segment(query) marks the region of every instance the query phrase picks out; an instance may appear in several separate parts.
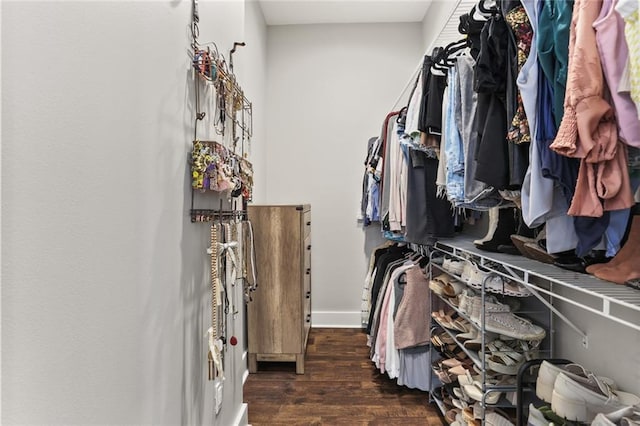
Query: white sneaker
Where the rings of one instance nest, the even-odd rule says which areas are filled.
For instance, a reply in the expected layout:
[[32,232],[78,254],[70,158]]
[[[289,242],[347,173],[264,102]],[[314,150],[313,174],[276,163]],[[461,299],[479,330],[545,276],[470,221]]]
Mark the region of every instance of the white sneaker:
[[602,413],[598,413],[591,424],[591,426],[615,426],[621,422],[624,417],[632,416],[634,412],[633,407],[625,407],[621,409],[607,414]]
[[[566,376],[579,383],[583,383],[588,387],[593,386],[595,380],[590,377],[595,377],[595,375],[578,364],[555,365],[547,361],[543,361],[540,366],[536,382],[536,396],[546,402],[551,403],[553,389],[556,378],[560,372],[564,373]],[[613,389],[617,388],[615,382],[611,379],[604,377],[597,378]]]
[[442,268],[449,272],[458,276],[462,276],[461,275],[466,262],[460,260],[445,258],[442,265]]
[[[511,308],[506,304],[501,303],[493,296],[485,296],[485,317],[492,313],[507,313],[511,312]],[[474,298],[472,307],[468,314],[471,320],[480,326],[482,319],[482,299],[479,295],[478,297]]]
[[474,291],[470,289],[464,289],[459,296],[459,300],[458,309],[463,313],[468,315],[471,313],[473,306],[473,301],[476,296]]
[[535,341],[544,339],[546,333],[544,329],[534,324],[528,320],[510,313],[492,313],[485,316],[485,329],[495,333],[521,340]]
[[461,274],[461,279],[465,282],[470,286],[477,289],[481,289],[483,280],[488,273],[479,269],[479,267],[474,263],[470,261],[466,261],[464,265],[463,270]]
[[640,403],[640,398],[635,395],[613,390],[605,383],[592,376],[594,380],[588,387],[571,379],[561,371],[556,379],[552,393],[552,410],[559,416],[570,420],[582,422],[592,422],[598,413],[608,414],[628,406],[634,406]]
[[492,275],[485,280],[485,290],[494,293],[518,297],[527,297],[531,295],[531,292],[523,285],[498,275]]
[[527,426],[549,426],[550,422],[546,419],[541,411],[536,408],[533,404],[529,404],[529,413],[528,417]]

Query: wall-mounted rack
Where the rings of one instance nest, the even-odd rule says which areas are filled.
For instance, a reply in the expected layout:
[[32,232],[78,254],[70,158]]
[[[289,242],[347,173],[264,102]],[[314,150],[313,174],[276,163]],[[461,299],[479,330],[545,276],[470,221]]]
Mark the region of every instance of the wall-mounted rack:
[[210,222],[217,221],[221,221],[229,219],[236,220],[247,220],[247,210],[226,210],[204,209],[191,209],[190,212],[191,222],[198,223]]

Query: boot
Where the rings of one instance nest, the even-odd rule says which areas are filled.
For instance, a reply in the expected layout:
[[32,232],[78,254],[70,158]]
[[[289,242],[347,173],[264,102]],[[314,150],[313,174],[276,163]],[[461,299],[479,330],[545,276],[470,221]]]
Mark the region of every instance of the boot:
[[633,239],[632,235],[634,230],[634,226],[636,228],[640,227],[640,223],[637,223],[640,216],[635,214],[633,207],[632,210],[632,214],[629,218],[629,222],[622,241],[622,247],[615,257],[607,263],[600,263],[591,265],[586,268],[586,272],[593,275],[600,269],[607,267],[614,267],[624,259],[620,256],[623,250],[627,243]]
[[[640,278],[640,263],[637,259],[637,255],[640,250],[640,216],[633,216],[630,232],[626,243],[612,260],[608,263],[604,264],[593,273],[597,277],[601,279],[619,284],[623,284],[627,281]],[[592,265],[589,269],[600,265]]]
[[489,209],[488,213],[489,219],[489,225],[487,233],[482,239],[476,240],[473,243],[476,245],[481,244],[485,242],[490,240],[493,236],[496,230],[498,223],[498,213],[499,207],[494,207]]
[[504,208],[498,210],[498,221],[496,229],[491,239],[480,244],[476,244],[477,248],[485,251],[498,252],[498,246],[503,245],[511,244],[511,235],[515,233],[517,228],[517,224],[515,218],[515,208]]
[[[532,242],[535,236],[535,230],[527,226],[522,216],[522,212],[520,208],[516,208],[518,227],[516,235],[526,238],[531,238]],[[519,255],[523,255],[519,248],[515,244],[513,241],[514,234],[513,236],[512,234],[511,239],[508,243],[498,246],[498,251],[506,254]]]

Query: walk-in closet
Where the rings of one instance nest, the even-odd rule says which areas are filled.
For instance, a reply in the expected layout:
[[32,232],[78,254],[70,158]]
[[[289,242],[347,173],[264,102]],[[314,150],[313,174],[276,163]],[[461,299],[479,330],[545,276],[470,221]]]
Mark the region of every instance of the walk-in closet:
[[0,423],[8,425],[215,425],[640,426],[640,1],[634,0],[279,0],[37,1],[0,0],[1,152]]

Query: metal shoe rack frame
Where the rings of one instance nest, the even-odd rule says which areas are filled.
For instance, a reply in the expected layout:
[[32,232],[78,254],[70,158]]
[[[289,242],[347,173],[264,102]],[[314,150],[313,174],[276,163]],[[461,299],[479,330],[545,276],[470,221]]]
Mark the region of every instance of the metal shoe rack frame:
[[[490,342],[486,340],[485,319],[486,311],[485,307],[486,297],[492,293],[485,290],[485,279],[495,275],[513,278],[505,273],[510,268],[500,265],[501,272],[496,266],[501,263],[493,259],[483,258],[470,251],[464,251],[457,247],[440,243],[437,243],[430,252],[429,273],[430,279],[442,273],[446,274],[464,282],[461,277],[443,269],[441,265],[433,261],[436,257],[444,256],[451,259],[463,261],[471,261],[489,271],[481,286],[480,293],[482,306],[479,326],[475,324],[467,314],[463,313],[447,299],[432,292],[431,303],[431,311],[436,310],[435,298],[469,322],[472,326],[477,328],[481,337],[481,347],[479,352],[472,351],[466,348],[455,338],[457,334],[446,328],[442,327],[444,331],[448,333],[482,373],[481,378],[483,400],[479,402],[486,408],[495,407],[518,409],[503,394],[496,404],[488,405],[484,402],[488,394],[496,391],[504,393],[517,393],[517,384],[507,385],[494,385],[486,382],[487,360],[486,347]],[[553,316],[550,309],[543,309],[550,306],[549,297],[533,294],[541,303],[527,303],[527,300],[534,296],[516,298],[522,301],[521,305],[525,308],[518,311],[519,315],[524,314],[529,317],[536,316],[535,323],[544,327],[548,332],[537,350],[542,353],[544,358],[553,358],[553,340],[552,336],[553,324]],[[435,402],[444,417],[446,408],[440,399],[433,395],[435,388],[433,378],[429,402]],[[430,353],[433,359],[434,350],[432,349]],[[517,278],[513,281],[521,282]],[[434,325],[438,325],[436,320]],[[520,404],[524,401],[520,400]]]
[[[588,347],[588,335],[554,306],[554,301],[559,300],[608,319],[640,332],[640,323],[636,322],[640,314],[640,292],[631,288],[605,282],[589,275],[564,270],[555,266],[533,261],[527,258],[505,254],[485,252],[477,249],[469,237],[438,241],[429,255],[431,260],[437,254],[443,254],[450,258],[461,260],[471,260],[491,273],[496,274],[523,285],[531,291],[533,297],[539,301],[548,309],[548,323],[540,325],[547,326],[546,348],[544,351],[551,359],[554,355],[553,340],[555,318],[561,320],[581,336],[583,345]],[[459,345],[482,371],[486,371],[485,348],[484,330],[485,302],[486,293],[484,283],[481,290],[482,304],[481,324],[482,342],[480,357]],[[516,392],[516,386],[500,387],[488,385],[482,381],[484,397],[490,391]],[[434,277],[434,267],[449,275],[456,276],[430,261],[429,276]],[[444,298],[439,298],[462,317],[471,322],[468,316],[459,312],[459,310]],[[435,386],[431,385],[430,401],[435,401],[444,416],[444,408],[438,398],[434,398],[432,393]],[[520,411],[523,401],[518,401]],[[445,329],[449,334],[454,335],[450,330]],[[557,294],[559,289],[564,294]],[[500,265],[499,271],[495,265]],[[504,406],[499,402],[497,406]],[[434,304],[432,296],[432,308]]]

